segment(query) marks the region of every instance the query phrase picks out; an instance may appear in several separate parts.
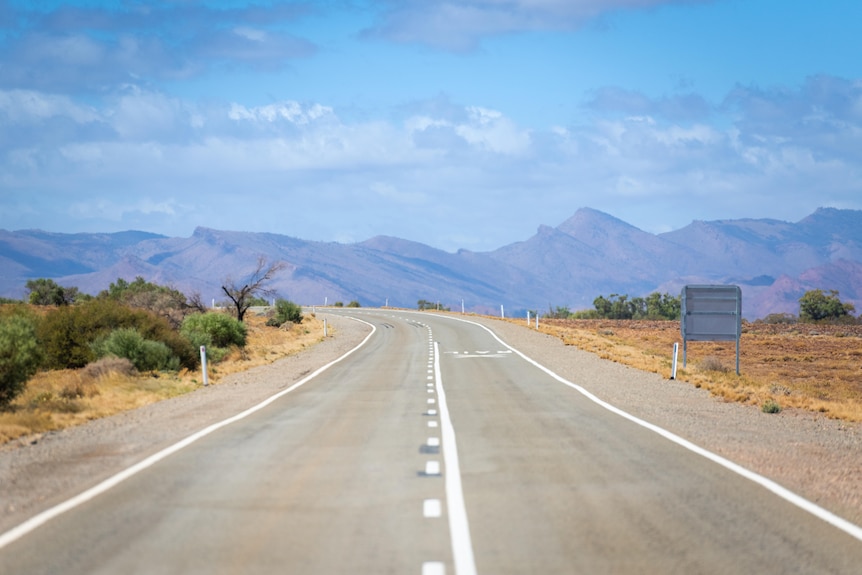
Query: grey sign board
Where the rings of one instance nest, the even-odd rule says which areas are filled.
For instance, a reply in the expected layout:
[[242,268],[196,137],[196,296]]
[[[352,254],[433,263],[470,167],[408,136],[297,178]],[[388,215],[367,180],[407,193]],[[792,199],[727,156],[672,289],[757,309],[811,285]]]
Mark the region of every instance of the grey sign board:
[[739,375],[739,345],[741,333],[741,289],[734,285],[688,285],[683,288],[681,296],[681,330],[683,341],[683,366],[686,362],[687,341],[736,341],[736,349],[737,353],[736,370]]

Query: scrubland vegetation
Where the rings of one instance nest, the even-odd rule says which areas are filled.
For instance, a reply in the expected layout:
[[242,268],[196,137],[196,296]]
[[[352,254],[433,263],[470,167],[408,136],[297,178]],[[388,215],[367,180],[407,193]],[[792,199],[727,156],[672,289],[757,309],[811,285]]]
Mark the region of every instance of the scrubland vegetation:
[[300,306],[281,299],[263,315],[247,314],[244,323],[225,310],[206,310],[193,295],[190,299],[173,289],[136,279],[132,284],[121,279],[95,297],[80,295],[75,288],[63,288],[48,280],[28,282],[29,302],[0,304],[0,443],[34,433],[58,429],[191,391],[203,384],[200,369],[200,346],[207,348],[209,382],[216,383],[225,375],[270,362],[300,350],[322,338],[322,324],[313,316],[303,316]]

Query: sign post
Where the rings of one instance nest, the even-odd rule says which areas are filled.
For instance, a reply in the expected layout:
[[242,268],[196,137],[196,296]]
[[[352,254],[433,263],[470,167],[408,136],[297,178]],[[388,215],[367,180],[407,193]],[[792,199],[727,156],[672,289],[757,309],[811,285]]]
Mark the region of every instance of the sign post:
[[683,364],[685,368],[687,357],[687,341],[736,341],[736,374],[740,375],[741,298],[741,289],[734,285],[688,285],[683,288],[681,296],[681,332],[683,340]]

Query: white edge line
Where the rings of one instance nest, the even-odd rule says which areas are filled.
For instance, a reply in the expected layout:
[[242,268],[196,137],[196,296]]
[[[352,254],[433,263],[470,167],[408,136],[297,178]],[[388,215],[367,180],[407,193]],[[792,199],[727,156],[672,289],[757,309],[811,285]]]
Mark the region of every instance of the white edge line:
[[0,535],[0,549],[19,539],[49,521],[105,492],[131,477],[215,431],[238,421],[262,409],[287,394],[295,390],[346,358],[366,344],[376,331],[376,327],[368,322],[348,316],[342,316],[368,325],[373,329],[359,344],[338,358],[323,366],[286,389],[271,396],[260,403],[236,415],[207,427],[152,455],[77,495],[61,503],[38,514],[19,525]]
[[677,444],[690,451],[710,460],[735,473],[758,484],[783,499],[846,533],[862,542],[862,527],[846,520],[775,482],[761,475],[691,442],[663,428],[639,418],[599,398],[581,386],[571,382],[560,376],[502,340],[493,330],[479,323],[459,318],[440,316],[444,318],[476,325],[490,333],[496,340],[528,362],[532,364],[563,384],[577,391],[590,400],[602,407]]
[[434,342],[436,382],[441,425],[440,429],[445,469],[445,488],[454,566],[456,575],[476,575],[475,561],[461,480],[461,475],[454,429],[450,418],[440,373],[439,350],[438,343]]

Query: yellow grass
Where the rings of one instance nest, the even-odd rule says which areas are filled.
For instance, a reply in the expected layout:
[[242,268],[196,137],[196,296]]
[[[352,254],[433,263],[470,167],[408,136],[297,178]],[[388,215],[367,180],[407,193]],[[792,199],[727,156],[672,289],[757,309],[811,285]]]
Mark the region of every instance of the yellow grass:
[[834,326],[745,324],[741,340],[741,375],[736,375],[736,350],[734,342],[689,342],[687,367],[682,369],[682,348],[678,322],[591,320],[546,320],[541,330],[561,339],[565,343],[596,354],[601,358],[669,377],[671,373],[673,342],[681,342],[677,379],[701,387],[726,400],[761,406],[770,400],[785,408],[791,407],[825,414],[831,418],[857,422],[862,420],[862,326]]
[[[140,407],[194,390],[203,385],[202,372],[157,373],[126,375],[114,372],[98,377],[88,376],[85,370],[57,370],[37,373],[28,383],[25,392],[14,401],[8,410],[0,412],[0,444],[18,438],[73,426],[94,419]],[[271,363],[323,340],[323,323],[311,314],[306,314],[301,324],[285,329],[264,326],[266,318],[249,314],[245,319],[249,330],[246,349],[233,351],[222,362],[208,365],[209,383],[216,385],[227,375]]]

